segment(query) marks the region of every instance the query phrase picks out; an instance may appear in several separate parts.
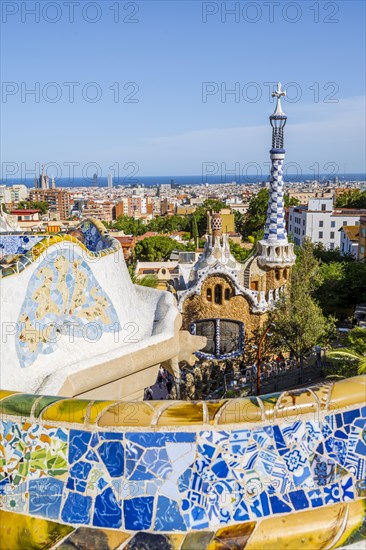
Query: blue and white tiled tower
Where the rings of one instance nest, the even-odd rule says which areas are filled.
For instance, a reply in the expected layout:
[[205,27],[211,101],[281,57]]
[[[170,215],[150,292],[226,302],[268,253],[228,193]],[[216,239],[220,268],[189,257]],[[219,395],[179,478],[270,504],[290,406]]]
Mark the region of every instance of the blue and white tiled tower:
[[286,92],[281,89],[281,83],[278,83],[276,91],[271,94],[278,99],[274,113],[270,117],[270,121],[272,128],[272,147],[270,154],[272,164],[271,171],[270,191],[264,237],[264,239],[257,244],[258,261],[261,267],[287,267],[293,265],[295,261],[295,256],[293,250],[293,244],[288,244],[287,234],[285,224],[284,195],[283,168],[285,155],[284,142],[284,127],[288,118],[282,110],[281,101],[281,97],[286,95]]

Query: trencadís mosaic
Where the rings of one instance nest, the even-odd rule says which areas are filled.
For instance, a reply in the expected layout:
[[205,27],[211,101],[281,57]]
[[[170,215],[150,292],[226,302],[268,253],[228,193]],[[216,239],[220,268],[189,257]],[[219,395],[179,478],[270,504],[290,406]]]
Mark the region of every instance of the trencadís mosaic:
[[1,463],[0,486],[3,508],[69,524],[136,531],[173,532],[213,529],[231,524],[353,501],[365,494],[366,407],[355,407],[346,411],[326,415],[319,421],[303,419],[266,424],[259,426],[188,431],[184,429],[102,430],[95,428],[91,431],[74,427],[52,427],[35,422],[4,420],[1,424]]
[[55,250],[44,259],[30,279],[17,323],[17,337],[16,344],[18,357],[21,367],[28,367],[34,362],[39,354],[51,354],[57,347],[58,333],[72,330],[75,337],[85,336],[83,330],[87,328],[89,332],[86,336],[93,341],[102,336],[103,332],[118,332],[120,328],[117,314],[109,297],[101,288],[87,262],[74,250]]

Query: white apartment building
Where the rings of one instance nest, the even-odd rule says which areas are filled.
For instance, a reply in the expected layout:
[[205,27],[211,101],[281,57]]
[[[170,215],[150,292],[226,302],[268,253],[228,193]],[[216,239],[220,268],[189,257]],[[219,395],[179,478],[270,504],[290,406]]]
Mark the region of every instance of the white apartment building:
[[295,243],[301,246],[304,238],[307,237],[314,243],[321,243],[327,248],[331,250],[341,246],[341,235],[340,230],[342,227],[359,225],[360,217],[366,211],[349,209],[334,209],[333,204],[333,199],[317,198],[310,198],[307,206],[290,207],[288,218],[288,233],[292,235]]
[[340,242],[340,250],[342,255],[351,254],[354,258],[358,258],[359,239],[360,225],[354,226],[346,226],[342,227],[340,231],[341,235]]
[[1,185],[0,188],[0,202],[5,203],[10,203],[19,202],[28,199],[28,189],[25,185],[21,184],[15,184],[11,186]]

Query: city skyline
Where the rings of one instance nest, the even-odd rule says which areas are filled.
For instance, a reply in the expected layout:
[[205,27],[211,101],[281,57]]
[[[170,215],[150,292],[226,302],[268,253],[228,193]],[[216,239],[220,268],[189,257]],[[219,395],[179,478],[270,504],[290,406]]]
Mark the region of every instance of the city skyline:
[[[287,162],[297,163],[305,174],[315,162],[321,167],[333,162],[338,164],[340,173],[365,172],[364,97],[364,35],[362,28],[365,8],[362,2],[335,2],[332,11],[327,3],[285,3],[276,9],[275,2],[261,3],[257,14],[244,6],[254,3],[183,2],[131,2],[132,8],[126,9],[125,2],[97,4],[101,12],[75,10],[73,24],[63,2],[61,12],[22,13],[23,3],[31,10],[33,2],[23,2],[17,14],[3,13],[3,46],[2,135],[8,139],[2,145],[2,162],[31,166],[44,159],[61,165],[66,162],[98,163],[106,176],[114,164],[136,164],[142,176],[201,175],[203,163],[224,163],[228,166],[258,164],[265,168],[268,118],[273,105],[270,93],[279,79],[289,94],[284,101],[284,111],[291,116],[292,123],[288,130]],[[276,53],[280,60],[280,67],[272,62],[271,36],[273,32],[281,37],[282,45]],[[21,23],[22,41],[13,40]],[[37,134],[35,139],[28,139],[31,132]]]

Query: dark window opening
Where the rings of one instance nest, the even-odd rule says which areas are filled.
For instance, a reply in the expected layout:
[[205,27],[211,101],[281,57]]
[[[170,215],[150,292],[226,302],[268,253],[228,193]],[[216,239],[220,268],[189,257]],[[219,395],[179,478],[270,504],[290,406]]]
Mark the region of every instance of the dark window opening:
[[207,341],[206,347],[198,352],[198,355],[207,356],[214,358],[224,357],[228,355],[233,356],[237,356],[242,354],[244,350],[244,324],[239,321],[224,319],[211,319],[209,320],[200,320],[191,324],[191,331],[197,335],[206,337]]
[[215,304],[221,305],[222,303],[222,285],[218,284],[216,286],[215,284],[214,294],[214,298]]
[[207,338],[207,343],[205,347],[201,351],[206,354],[212,355],[216,355],[215,332],[216,334],[215,327],[215,321],[199,321],[195,323],[196,329],[196,335],[203,336]]
[[212,301],[212,292],[211,288],[207,288],[206,295],[207,301]]
[[228,300],[226,301],[230,300],[230,290],[231,289],[227,288],[225,290],[225,300]]

